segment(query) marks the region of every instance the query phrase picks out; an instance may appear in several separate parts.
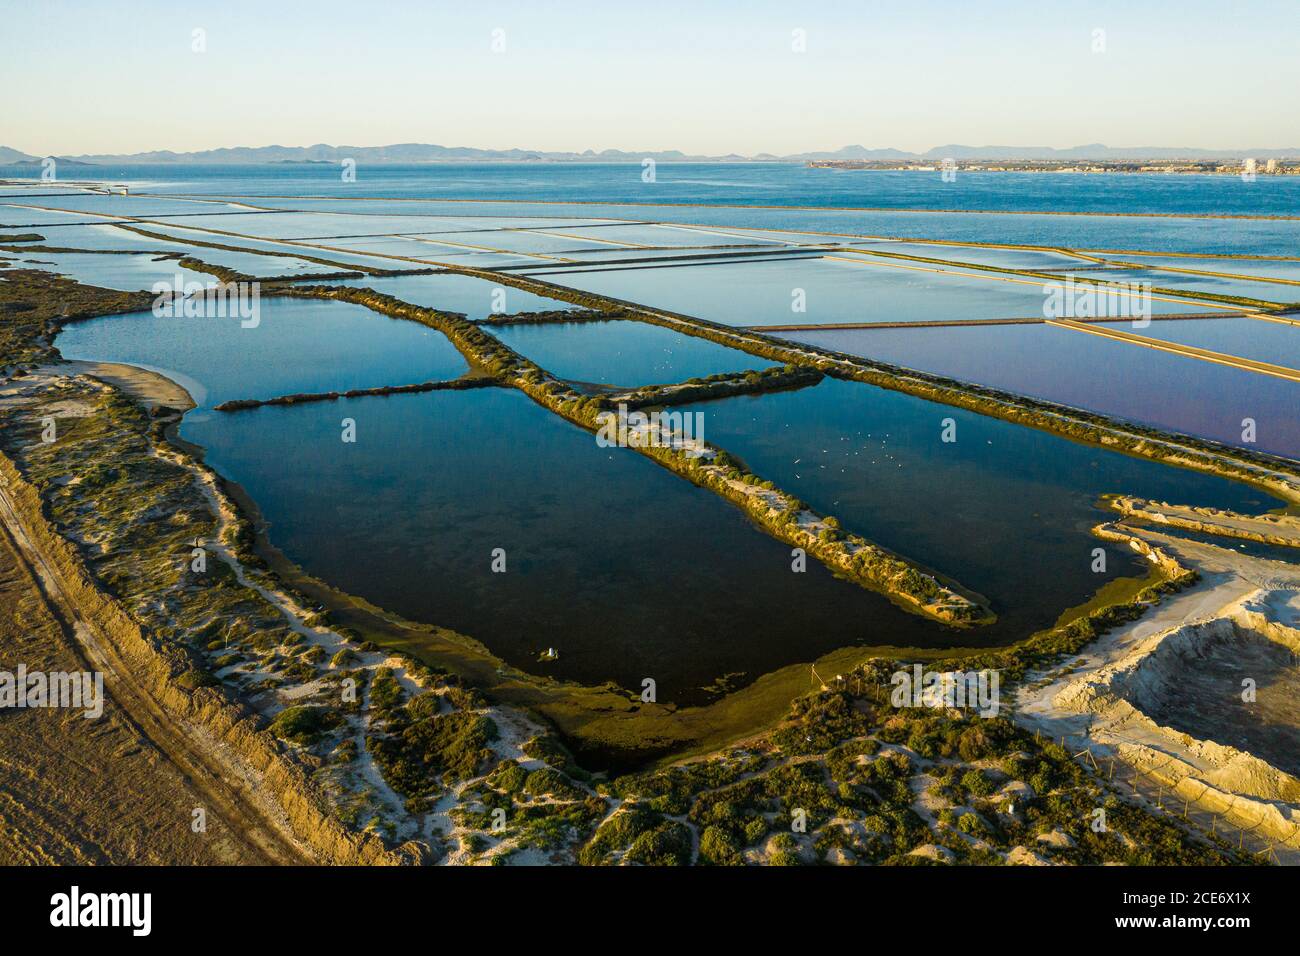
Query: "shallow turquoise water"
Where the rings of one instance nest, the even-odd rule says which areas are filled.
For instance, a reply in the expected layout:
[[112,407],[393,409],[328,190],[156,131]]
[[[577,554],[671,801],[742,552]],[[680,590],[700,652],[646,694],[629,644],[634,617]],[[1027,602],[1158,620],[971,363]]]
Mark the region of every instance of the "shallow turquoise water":
[[[1173,290],[1175,294],[1182,290],[1208,293],[1221,296],[1238,296],[1273,303],[1289,303],[1300,301],[1300,286],[1215,276],[1203,276],[1152,269],[1107,269],[1082,273],[1083,277],[1096,281],[1129,283],[1134,282],[1144,283],[1156,288]],[[1199,310],[1214,311],[1215,306],[1203,306]]]
[[452,274],[429,275],[343,280],[329,284],[370,288],[422,307],[462,313],[472,320],[484,318],[494,313],[507,314],[519,312],[548,311],[574,308],[568,303],[471,276]]
[[[152,238],[111,225],[95,224],[62,226],[45,231],[45,244],[62,247],[93,250],[132,251],[149,251],[175,253],[200,259],[208,264],[230,268],[257,278],[279,277],[289,275],[306,275],[337,272],[338,268],[326,266],[296,258],[264,255],[253,252],[195,246],[173,238]],[[119,271],[110,263],[104,263],[103,273],[110,275]]]
[[[851,261],[800,258],[776,261],[613,268],[591,271],[529,270],[529,274],[552,283],[735,326],[842,323],[944,321],[1042,316],[1046,299],[1042,282],[1009,282],[901,267],[858,256]],[[1180,302],[1152,301],[1152,311],[1158,313],[1198,311],[1201,307]]]
[[168,288],[194,284],[205,286],[218,282],[214,275],[181,267],[174,260],[164,259],[149,253],[118,255],[99,253],[53,253],[34,250],[3,254],[19,260],[4,264],[11,268],[35,268],[66,276],[84,284],[122,291],[151,291],[156,283],[166,283]]
[[[89,217],[73,212],[61,212],[35,208],[22,205],[0,205],[0,228],[27,227],[37,227],[49,225],[59,226],[82,223],[95,223],[107,221],[96,217]],[[14,203],[22,203],[23,199],[14,199]]]
[[[1185,214],[1295,216],[1300,208],[1300,184],[1295,177],[1262,177],[1247,186],[1234,176],[1176,175],[1085,176],[963,172],[950,184],[935,173],[899,171],[840,173],[792,164],[659,164],[656,183],[642,183],[639,164],[464,164],[368,166],[364,182],[342,183],[336,166],[151,165],[96,168],[95,176],[149,184],[149,190],[173,194],[252,194],[260,206],[374,214],[379,204],[360,197],[382,197],[384,214],[574,219],[617,218],[773,229],[804,229],[902,237],[1191,252],[1262,252],[1291,256],[1300,245],[1300,222],[1276,220],[1141,218],[1108,215],[1036,216],[1033,212]],[[215,209],[166,199],[137,199],[128,214],[181,215]],[[55,197],[35,201],[45,205],[117,212],[129,202],[118,197]],[[970,215],[916,210],[991,210],[992,214]],[[14,169],[6,175],[31,176],[32,170]],[[550,206],[501,200],[544,200]],[[343,234],[327,225],[318,234]]]
[[[613,203],[534,205],[518,202],[471,202],[405,201],[398,199],[384,205],[388,211],[421,214],[520,216],[535,211],[558,217],[584,216],[654,220],[671,223],[773,230],[802,230],[897,238],[1060,246],[1082,249],[1139,250],[1217,254],[1236,253],[1293,256],[1300,245],[1300,221],[1170,218],[1155,216],[1068,216],[999,212],[978,214],[897,210],[750,208],[731,206],[642,206]],[[294,198],[259,200],[267,205],[289,208],[326,208],[341,212],[372,212],[375,204],[344,199],[326,201]],[[1223,212],[1236,204],[1237,193],[1209,192],[1203,212]],[[1300,184],[1270,185],[1281,204]],[[1300,203],[1293,198],[1281,214],[1295,215]],[[1013,209],[1033,195],[1007,196]],[[1051,203],[1032,208],[1049,212],[1063,207]]]
[[[1300,283],[1300,261],[1277,261],[1244,259],[1142,256],[1118,257],[1139,264],[1148,264],[1183,269],[1193,269],[1239,275],[1286,279]],[[1275,287],[1275,295],[1269,298],[1300,299],[1300,286],[1277,283]],[[1300,255],[1300,249],[1292,253]]]
[[718,373],[771,367],[775,363],[711,342],[659,327],[631,321],[491,327],[488,331],[514,349],[560,377],[581,382],[628,386],[674,383]]

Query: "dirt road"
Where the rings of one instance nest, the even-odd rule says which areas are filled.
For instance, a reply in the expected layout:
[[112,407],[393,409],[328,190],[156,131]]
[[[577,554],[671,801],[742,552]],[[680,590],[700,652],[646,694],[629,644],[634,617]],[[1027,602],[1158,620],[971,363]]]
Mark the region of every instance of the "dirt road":
[[[28,710],[0,712],[0,863],[236,863],[255,864],[308,863],[314,860],[278,817],[269,795],[258,791],[256,780],[236,756],[197,727],[180,725],[162,709],[116,654],[111,643],[71,600],[57,570],[28,536],[6,489],[0,484],[0,668],[11,670],[21,661],[30,669],[102,671],[106,700],[104,717],[87,721],[80,711]],[[195,833],[191,823],[196,807],[206,811],[207,832]]]

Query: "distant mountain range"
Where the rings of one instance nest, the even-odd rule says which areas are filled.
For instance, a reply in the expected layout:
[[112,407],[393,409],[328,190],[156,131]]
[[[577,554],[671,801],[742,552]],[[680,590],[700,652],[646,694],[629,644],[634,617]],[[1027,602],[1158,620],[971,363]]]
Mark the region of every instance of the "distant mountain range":
[[[305,147],[270,146],[225,148],[192,152],[156,151],[128,154],[90,154],[55,158],[65,163],[101,165],[122,164],[200,164],[337,163],[349,158],[361,163],[387,164],[479,161],[548,162],[639,162],[649,157],[657,162],[802,162],[818,160],[997,160],[1193,160],[1300,157],[1300,148],[1260,148],[1237,150],[1215,150],[1175,147],[1109,147],[1102,144],[1090,144],[1061,149],[1049,147],[944,145],[919,154],[890,148],[872,149],[857,144],[832,151],[818,151],[786,155],[764,154],[691,155],[676,150],[635,152],[615,150],[572,152],[439,146],[431,144],[398,144],[366,147],[319,144]],[[0,145],[0,165],[37,165],[44,158]]]

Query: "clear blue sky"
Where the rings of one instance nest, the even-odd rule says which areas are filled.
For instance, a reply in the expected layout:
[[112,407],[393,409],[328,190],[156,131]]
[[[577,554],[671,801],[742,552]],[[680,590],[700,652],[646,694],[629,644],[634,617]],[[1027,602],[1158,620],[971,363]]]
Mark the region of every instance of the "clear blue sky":
[[[793,152],[855,144],[918,150],[948,143],[1064,146],[1087,143],[1235,148],[1300,146],[1300,2],[1245,2],[1103,2],[1040,0],[747,3],[606,0],[602,2],[401,2],[247,2],[0,0],[0,143],[38,154],[188,150],[237,145],[378,144],[404,142],[543,149],[676,149],[705,153]],[[806,53],[792,51],[793,30],[806,30]],[[194,29],[205,30],[206,53],[192,52]],[[1092,52],[1097,29],[1105,30],[1105,53]],[[504,30],[505,50],[492,52],[495,29]]]

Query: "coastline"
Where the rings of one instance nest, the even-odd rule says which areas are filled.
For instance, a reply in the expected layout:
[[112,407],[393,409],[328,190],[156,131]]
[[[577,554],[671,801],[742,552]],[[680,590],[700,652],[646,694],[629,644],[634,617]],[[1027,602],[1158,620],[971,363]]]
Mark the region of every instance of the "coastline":
[[173,371],[164,371],[137,364],[91,360],[63,359],[59,362],[36,367],[35,372],[73,375],[82,374],[89,375],[114,387],[145,405],[148,409],[168,408],[184,413],[198,406],[193,394],[198,384],[191,381],[189,387],[179,381],[185,377]]

